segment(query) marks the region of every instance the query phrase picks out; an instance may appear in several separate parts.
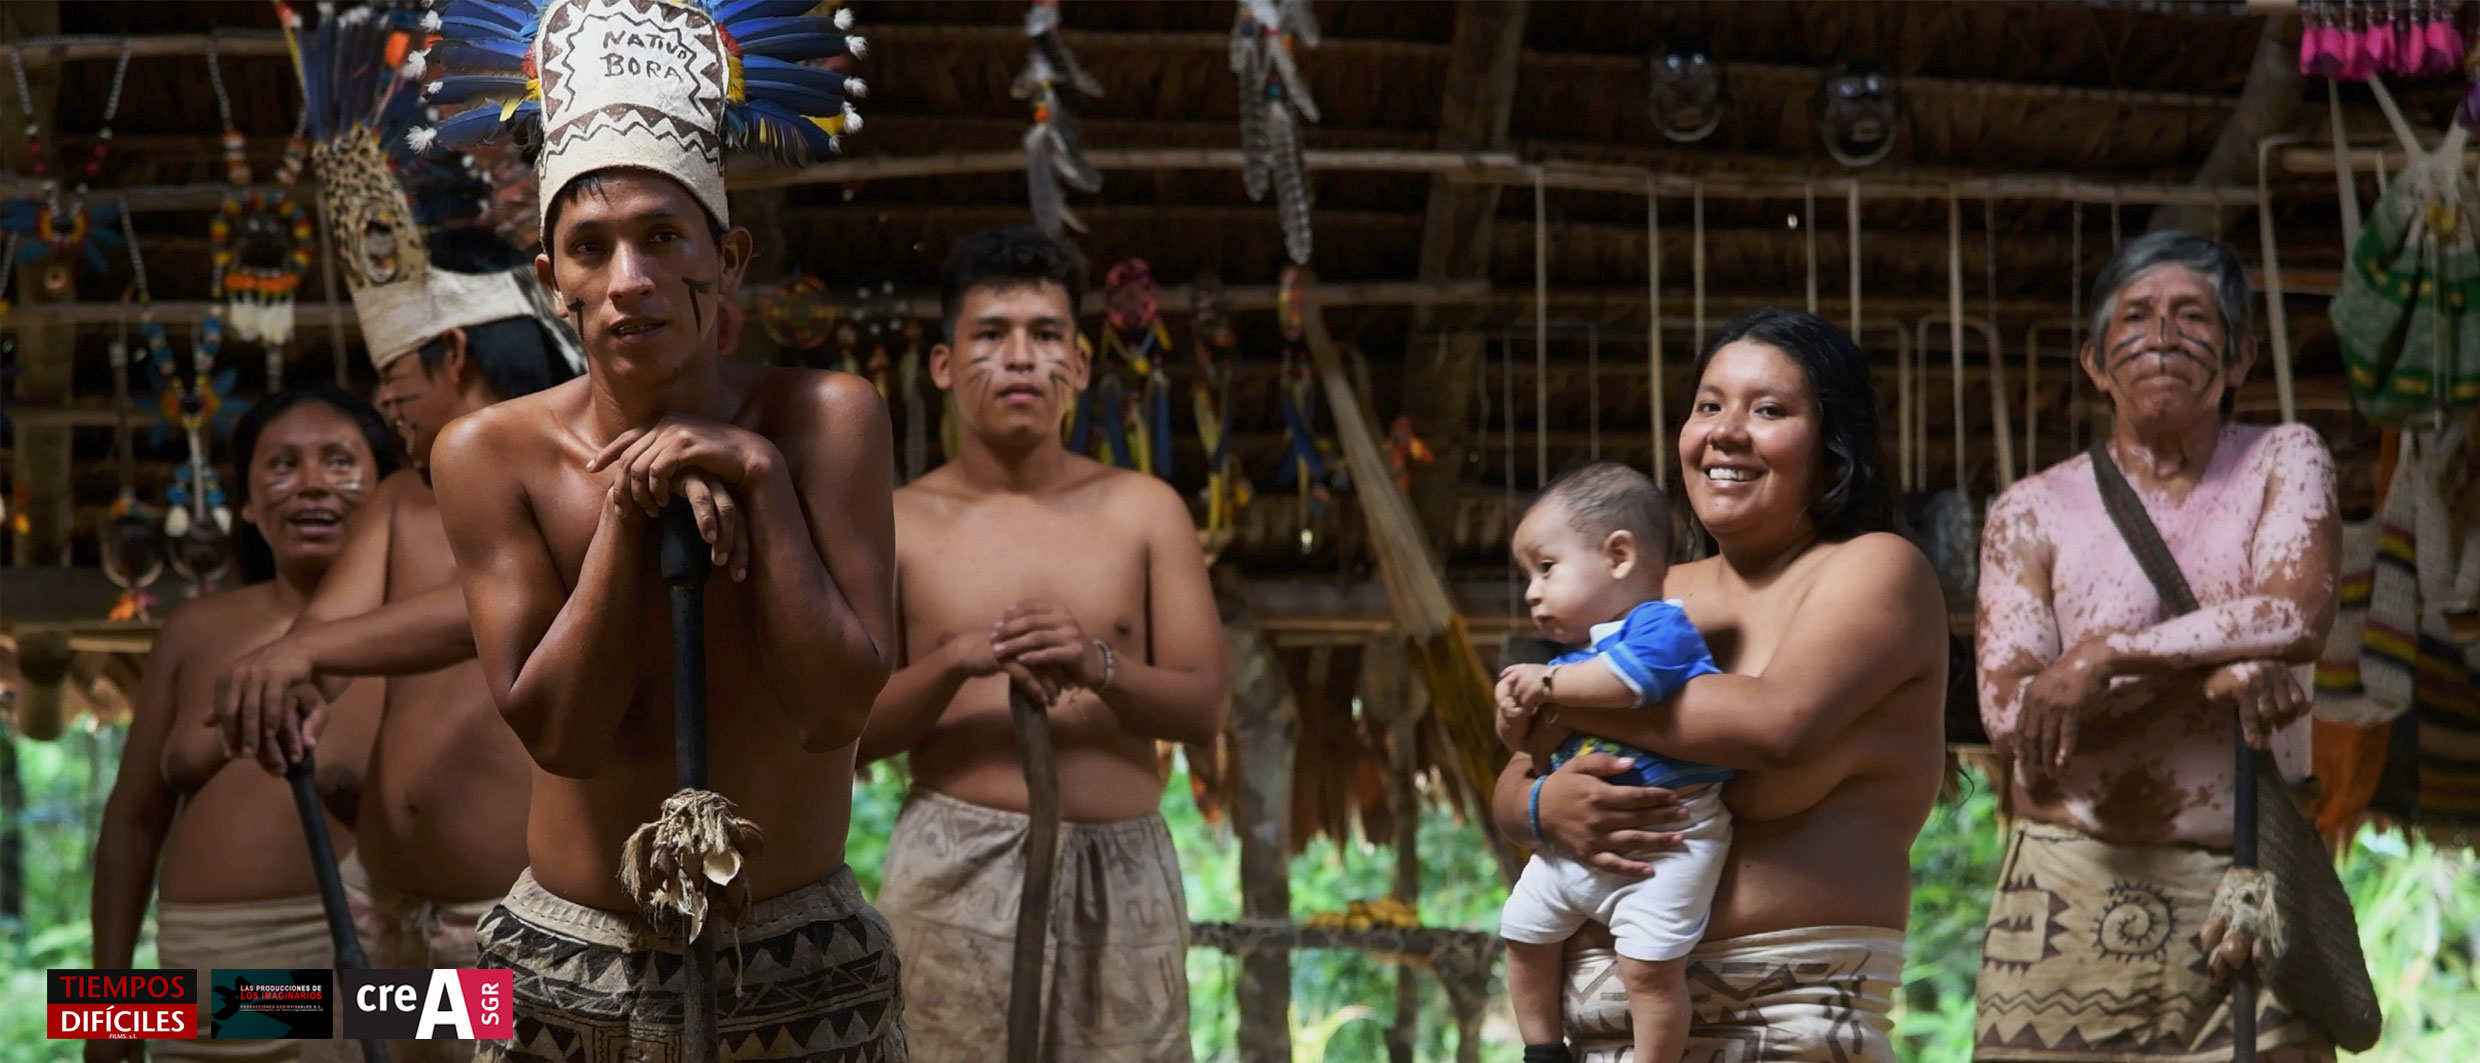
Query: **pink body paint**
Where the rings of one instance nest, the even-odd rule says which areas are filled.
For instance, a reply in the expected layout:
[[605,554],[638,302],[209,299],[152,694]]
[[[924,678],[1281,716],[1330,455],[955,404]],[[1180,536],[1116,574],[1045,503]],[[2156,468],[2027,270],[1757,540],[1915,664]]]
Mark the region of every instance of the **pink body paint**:
[[[1982,712],[1992,737],[2004,744],[2015,732],[2024,688],[2041,667],[2087,639],[2102,638],[2114,653],[2182,665],[2176,673],[2146,681],[2120,675],[2100,706],[2087,706],[2078,742],[2063,771],[2041,779],[2018,765],[2015,776],[2034,800],[2077,829],[2114,836],[2227,845],[2233,765],[2230,710],[2203,702],[2200,684],[2215,667],[2232,661],[2285,655],[2301,644],[2322,642],[2333,592],[2334,475],[2331,457],[2311,428],[2224,426],[2202,477],[2183,497],[2144,488],[2134,469],[2129,474],[2202,607],[2173,619],[2102,506],[2089,456],[2078,455],[2014,486],[1993,505],[1985,532],[1978,655]],[[2308,768],[2305,720],[2282,730],[2273,746],[2287,776],[2298,777]],[[2304,688],[2310,665],[2293,670]],[[2012,682],[1992,677],[2012,670]]]

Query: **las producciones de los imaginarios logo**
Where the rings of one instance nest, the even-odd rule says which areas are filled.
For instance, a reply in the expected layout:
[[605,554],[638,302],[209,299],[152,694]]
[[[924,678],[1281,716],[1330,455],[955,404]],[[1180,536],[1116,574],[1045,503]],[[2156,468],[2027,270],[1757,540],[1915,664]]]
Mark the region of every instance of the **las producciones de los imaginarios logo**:
[[513,1036],[513,973],[506,969],[363,970],[226,968],[202,972],[183,969],[137,970],[52,970],[47,973],[48,1036],[55,1039],[205,1038],[218,1039],[359,1039],[508,1038]]

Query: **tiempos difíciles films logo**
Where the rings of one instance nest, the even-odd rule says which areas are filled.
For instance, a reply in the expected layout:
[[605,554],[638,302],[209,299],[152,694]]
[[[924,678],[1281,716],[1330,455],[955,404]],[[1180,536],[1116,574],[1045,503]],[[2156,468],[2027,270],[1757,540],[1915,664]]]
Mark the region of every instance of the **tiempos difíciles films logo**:
[[513,972],[508,969],[437,969],[429,970],[341,970],[342,1034],[346,1039],[507,1039],[513,1037]]
[[198,1036],[198,989],[196,972],[185,969],[50,969],[46,973],[47,1037],[56,1039],[194,1039]]

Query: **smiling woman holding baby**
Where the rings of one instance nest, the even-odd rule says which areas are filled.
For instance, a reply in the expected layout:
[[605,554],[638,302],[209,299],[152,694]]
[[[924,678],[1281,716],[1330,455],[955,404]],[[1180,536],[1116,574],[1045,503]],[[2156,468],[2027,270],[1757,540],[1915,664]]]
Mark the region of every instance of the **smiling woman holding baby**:
[[[1697,359],[1693,403],[1677,443],[1689,508],[1718,555],[1671,568],[1659,588],[1701,635],[1721,673],[1694,677],[1650,707],[1586,707],[1536,695],[1559,726],[1679,760],[1738,770],[1722,788],[1732,836],[1700,944],[1686,956],[1691,1050],[1729,1045],[1751,1063],[1837,1059],[1892,1063],[1890,997],[1900,978],[1909,896],[1908,852],[1941,782],[1948,632],[1942,594],[1925,557],[1891,530],[1890,499],[1878,459],[1876,402],[1863,353],[1838,329],[1808,314],[1764,309],[1731,322]],[[1531,756],[1516,754],[1496,787],[1495,818],[1508,837],[1602,872],[1643,876],[1688,843],[1672,832],[1691,827],[1691,797],[1605,778],[1630,766],[1614,754],[1585,752],[1541,777]],[[1624,980],[1613,976],[1609,934],[1590,922],[1568,945],[1567,1035],[1586,1063],[1634,1060]],[[1612,667],[1587,660],[1563,665],[1555,684],[1577,701],[1625,706],[1628,701],[1587,695]],[[1580,643],[1584,632],[1546,633]]]

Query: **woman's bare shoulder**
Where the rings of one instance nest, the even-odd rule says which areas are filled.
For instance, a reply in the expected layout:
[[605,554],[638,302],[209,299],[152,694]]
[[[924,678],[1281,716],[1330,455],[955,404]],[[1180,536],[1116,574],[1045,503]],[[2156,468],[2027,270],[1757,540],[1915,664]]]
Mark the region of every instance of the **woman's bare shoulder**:
[[1909,602],[1943,619],[1943,598],[1934,569],[1915,544],[1892,532],[1870,532],[1843,541],[1818,543],[1801,562],[1810,574],[1808,594],[1812,599],[1823,595],[1837,600],[1852,599],[1884,603]]
[[150,649],[150,658],[178,665],[192,662],[204,655],[217,652],[223,644],[251,628],[251,623],[272,607],[272,583],[257,583],[181,602],[167,614]]

